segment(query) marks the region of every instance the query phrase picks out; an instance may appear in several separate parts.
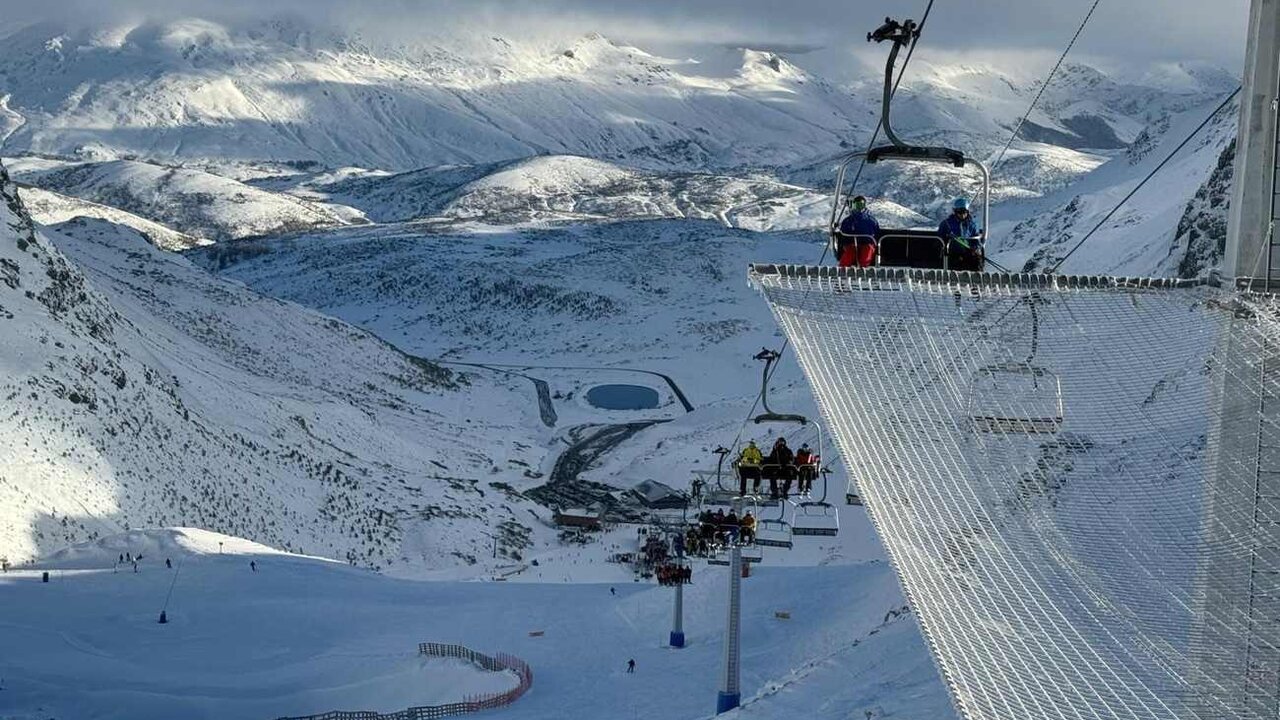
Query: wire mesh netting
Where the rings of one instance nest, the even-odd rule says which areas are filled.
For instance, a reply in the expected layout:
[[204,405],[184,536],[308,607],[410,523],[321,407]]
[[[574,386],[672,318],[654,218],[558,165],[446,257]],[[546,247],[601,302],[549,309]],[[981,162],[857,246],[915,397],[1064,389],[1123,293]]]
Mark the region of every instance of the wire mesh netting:
[[1276,718],[1280,673],[1280,349],[1280,306],[1273,297],[1221,289],[1202,282],[1049,276],[992,276],[936,272],[757,266],[751,272],[789,338],[895,566],[958,708],[968,719],[1121,718]]

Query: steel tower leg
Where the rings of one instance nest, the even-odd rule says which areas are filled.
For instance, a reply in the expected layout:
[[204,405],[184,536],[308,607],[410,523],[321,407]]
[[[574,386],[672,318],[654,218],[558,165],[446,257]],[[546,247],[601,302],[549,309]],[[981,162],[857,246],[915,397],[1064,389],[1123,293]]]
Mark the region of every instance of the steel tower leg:
[[683,582],[678,582],[675,586],[675,595],[673,615],[673,623],[669,641],[670,646],[676,648],[683,648],[685,645],[685,635],[683,629]]
[[[717,700],[717,715],[739,707],[741,698],[740,685],[740,633],[742,558],[740,547],[735,543],[730,552],[730,577],[728,607],[724,647],[724,658],[721,688]],[[742,501],[738,500],[735,504],[735,513],[740,514]]]

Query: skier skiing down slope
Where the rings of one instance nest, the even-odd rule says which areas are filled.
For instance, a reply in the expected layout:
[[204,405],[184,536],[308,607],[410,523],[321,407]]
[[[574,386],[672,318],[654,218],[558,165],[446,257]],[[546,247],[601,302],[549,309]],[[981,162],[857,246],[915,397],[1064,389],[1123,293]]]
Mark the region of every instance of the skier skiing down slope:
[[851,267],[855,265],[862,267],[869,267],[874,263],[880,228],[879,223],[867,208],[867,202],[865,196],[859,195],[849,200],[846,216],[840,225],[836,251],[837,264],[841,267]]
[[977,226],[970,212],[970,201],[966,198],[959,198],[954,201],[952,214],[939,225],[938,233],[943,239],[950,242],[950,269],[955,270],[965,270],[982,271],[984,263],[983,230]]

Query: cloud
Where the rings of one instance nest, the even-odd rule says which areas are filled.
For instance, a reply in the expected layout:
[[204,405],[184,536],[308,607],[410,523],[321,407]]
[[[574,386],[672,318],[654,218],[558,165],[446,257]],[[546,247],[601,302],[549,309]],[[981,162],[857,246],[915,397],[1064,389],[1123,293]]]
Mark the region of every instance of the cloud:
[[[37,3],[26,0],[0,0],[0,16],[17,21],[108,22],[198,16],[222,21],[284,13],[347,27],[402,42],[454,33],[487,33],[527,39],[564,40],[591,30],[658,50],[700,43],[793,47],[857,48],[865,45],[865,34],[887,16],[920,18],[925,0],[522,0],[363,0],[357,4],[342,0],[55,0]],[[1236,70],[1242,61],[1249,0],[1219,0],[1208,10],[1202,0],[1104,0],[1077,47],[1082,54],[1140,63],[1175,60],[1206,61]],[[1086,0],[936,0],[921,51],[972,52],[1022,50],[1061,51],[1092,2]]]

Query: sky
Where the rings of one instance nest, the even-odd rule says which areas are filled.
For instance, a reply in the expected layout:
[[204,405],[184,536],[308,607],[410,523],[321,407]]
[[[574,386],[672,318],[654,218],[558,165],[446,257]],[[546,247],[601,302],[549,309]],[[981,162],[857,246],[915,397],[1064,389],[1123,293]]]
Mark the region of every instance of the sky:
[[[361,0],[51,0],[0,0],[0,17],[25,22],[40,20],[92,22],[191,15],[220,19],[290,12],[402,40],[420,35],[457,33],[499,33],[513,37],[534,34],[556,40],[592,31],[648,48],[677,50],[699,42],[792,50],[814,48],[857,50],[866,46],[865,35],[887,16],[919,18],[927,0]],[[1103,0],[1076,49],[1081,55],[1103,57],[1119,62],[1206,61],[1238,72],[1243,58],[1249,0]],[[1059,53],[1093,2],[1088,0],[936,0],[923,47],[951,53],[1034,50]]]

